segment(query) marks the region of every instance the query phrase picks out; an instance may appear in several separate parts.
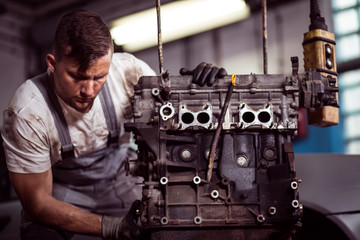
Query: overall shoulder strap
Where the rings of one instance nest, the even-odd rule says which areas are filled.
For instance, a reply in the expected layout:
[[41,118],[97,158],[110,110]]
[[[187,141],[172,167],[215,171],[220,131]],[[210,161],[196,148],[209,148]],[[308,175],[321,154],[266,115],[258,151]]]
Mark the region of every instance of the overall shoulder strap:
[[61,154],[63,159],[70,157],[74,157],[74,148],[70,136],[67,123],[60,104],[57,98],[57,96],[54,90],[51,86],[50,79],[46,73],[45,73],[31,79],[38,88],[43,96],[53,117],[58,133],[61,144]]
[[103,87],[99,94],[100,100],[109,131],[108,141],[108,145],[114,144],[118,144],[119,132],[119,131],[115,109],[111,96],[109,87],[107,81],[103,86]]

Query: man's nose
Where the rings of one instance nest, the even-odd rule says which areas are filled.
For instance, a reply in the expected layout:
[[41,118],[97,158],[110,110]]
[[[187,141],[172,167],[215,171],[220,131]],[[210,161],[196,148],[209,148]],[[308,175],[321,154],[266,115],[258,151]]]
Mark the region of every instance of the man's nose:
[[94,89],[94,81],[92,80],[84,80],[82,83],[82,85],[80,91],[82,96],[87,96],[85,97],[93,96],[94,92],[95,92]]

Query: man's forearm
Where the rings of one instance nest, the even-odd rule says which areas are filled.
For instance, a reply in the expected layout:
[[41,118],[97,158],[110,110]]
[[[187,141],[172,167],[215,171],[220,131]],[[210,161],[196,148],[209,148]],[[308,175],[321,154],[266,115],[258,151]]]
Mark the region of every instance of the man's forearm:
[[48,225],[53,227],[72,232],[100,236],[101,234],[101,226],[102,216],[86,212],[75,206],[65,202],[57,200],[51,195],[52,191],[52,175],[51,170],[46,171],[46,172],[34,174],[22,174],[9,172],[9,175],[15,189],[19,197],[25,212],[32,221]]
[[64,230],[71,232],[77,233],[97,236],[101,236],[101,226],[102,216],[84,211],[71,204],[58,200],[50,196],[47,196],[46,199],[42,199],[40,203],[34,205],[38,206],[27,212],[25,207],[25,211],[33,221],[48,225]]

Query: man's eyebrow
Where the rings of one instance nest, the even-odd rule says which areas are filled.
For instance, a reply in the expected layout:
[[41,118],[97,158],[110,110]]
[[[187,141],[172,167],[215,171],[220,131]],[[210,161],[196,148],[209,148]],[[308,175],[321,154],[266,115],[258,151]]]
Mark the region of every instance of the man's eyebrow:
[[78,72],[74,72],[70,70],[67,70],[68,74],[72,76],[73,77],[81,79],[87,79],[90,77],[88,76],[87,75],[77,71]]
[[98,75],[94,76],[94,79],[97,79],[105,77],[105,76],[109,74],[107,73],[109,72]]

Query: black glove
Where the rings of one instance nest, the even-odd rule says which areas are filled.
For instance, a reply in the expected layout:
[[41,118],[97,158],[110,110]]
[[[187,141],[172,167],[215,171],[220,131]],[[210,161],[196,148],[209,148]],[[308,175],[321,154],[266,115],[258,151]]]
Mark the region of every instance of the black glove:
[[227,72],[224,68],[220,68],[208,63],[202,62],[195,69],[190,71],[184,68],[180,68],[180,74],[183,75],[193,75],[193,77],[192,82],[199,85],[200,86],[204,86],[205,84],[208,86],[212,86],[217,80],[226,76]]
[[139,239],[141,236],[141,227],[137,224],[138,218],[137,212],[140,208],[141,203],[139,199],[133,202],[133,203],[129,211],[125,216],[120,218],[107,216],[103,216],[102,221],[102,238],[106,240],[126,240]]

